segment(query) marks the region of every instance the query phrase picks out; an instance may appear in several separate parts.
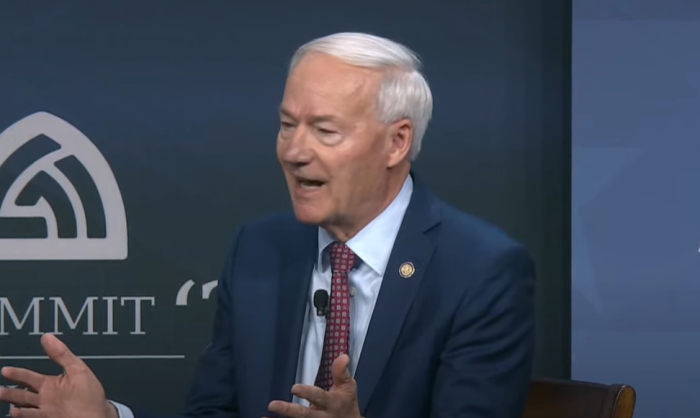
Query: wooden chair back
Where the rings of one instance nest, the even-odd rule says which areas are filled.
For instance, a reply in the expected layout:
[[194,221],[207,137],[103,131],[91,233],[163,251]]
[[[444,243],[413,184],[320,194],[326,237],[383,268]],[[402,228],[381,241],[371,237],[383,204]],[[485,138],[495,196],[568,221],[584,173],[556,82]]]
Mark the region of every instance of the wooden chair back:
[[636,399],[636,392],[631,386],[619,384],[606,385],[595,383],[571,380],[543,379],[533,379],[522,418],[632,418]]

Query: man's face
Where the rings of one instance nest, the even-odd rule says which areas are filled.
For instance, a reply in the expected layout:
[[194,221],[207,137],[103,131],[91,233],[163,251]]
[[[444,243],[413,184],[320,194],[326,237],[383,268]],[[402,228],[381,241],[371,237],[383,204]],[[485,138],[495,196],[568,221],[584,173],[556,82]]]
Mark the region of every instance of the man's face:
[[392,129],[377,118],[375,103],[382,76],[380,71],[350,66],[329,55],[311,53],[302,59],[288,77],[280,112],[281,124],[277,142],[277,154],[287,180],[296,216],[301,222],[320,225],[330,229],[350,226],[386,200],[387,169],[396,153],[391,137]]

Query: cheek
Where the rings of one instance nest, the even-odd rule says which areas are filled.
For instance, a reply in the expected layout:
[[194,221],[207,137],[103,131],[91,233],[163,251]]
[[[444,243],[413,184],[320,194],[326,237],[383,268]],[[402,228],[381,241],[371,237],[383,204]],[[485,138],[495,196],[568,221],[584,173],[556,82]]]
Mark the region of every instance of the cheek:
[[366,189],[377,181],[378,169],[382,165],[378,163],[377,155],[370,152],[365,152],[361,153],[345,153],[341,158],[335,159],[336,163],[328,166],[331,167],[338,181],[337,182],[338,187],[350,192],[357,190],[362,190]]
[[358,164],[345,172],[342,178],[337,178],[337,180],[329,190],[330,195],[333,202],[346,206],[364,200],[373,186],[376,180],[375,176],[370,175],[366,169]]

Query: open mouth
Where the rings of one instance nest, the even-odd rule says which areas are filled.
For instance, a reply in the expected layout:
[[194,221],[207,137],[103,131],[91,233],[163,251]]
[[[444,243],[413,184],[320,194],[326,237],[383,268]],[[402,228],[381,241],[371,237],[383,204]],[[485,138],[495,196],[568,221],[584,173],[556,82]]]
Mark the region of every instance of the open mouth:
[[304,189],[313,189],[318,188],[324,185],[326,183],[325,182],[317,180],[297,177],[296,181],[299,186]]

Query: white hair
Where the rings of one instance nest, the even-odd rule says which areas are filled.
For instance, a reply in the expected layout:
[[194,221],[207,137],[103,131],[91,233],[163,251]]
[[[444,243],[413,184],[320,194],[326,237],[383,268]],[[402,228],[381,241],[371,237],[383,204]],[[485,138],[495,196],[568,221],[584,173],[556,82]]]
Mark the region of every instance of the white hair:
[[413,141],[408,155],[410,160],[414,160],[420,152],[422,140],[432,115],[433,106],[432,93],[426,80],[420,71],[421,63],[417,55],[410,49],[396,42],[377,36],[360,33],[338,33],[313,40],[299,47],[292,58],[289,71],[309,52],[324,53],[335,57],[348,64],[363,67],[384,69],[386,72],[378,93],[377,102],[378,118],[385,123],[391,123],[402,118],[411,120],[413,127]]

